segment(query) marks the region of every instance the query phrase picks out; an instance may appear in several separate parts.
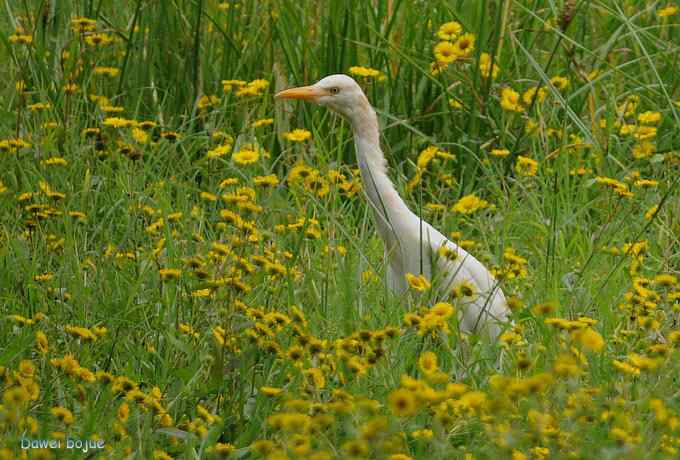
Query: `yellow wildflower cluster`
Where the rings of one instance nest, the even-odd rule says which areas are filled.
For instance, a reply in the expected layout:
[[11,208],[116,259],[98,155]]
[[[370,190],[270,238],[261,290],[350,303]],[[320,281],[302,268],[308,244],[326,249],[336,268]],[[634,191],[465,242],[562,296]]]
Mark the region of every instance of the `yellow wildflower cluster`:
[[94,327],[90,329],[82,327],[68,325],[65,327],[65,331],[75,337],[81,339],[85,341],[95,341],[100,338],[104,336],[108,331],[106,327],[98,326]]
[[267,153],[262,151],[258,146],[252,145],[245,145],[236,152],[232,153],[232,159],[235,164],[243,166],[250,165],[257,162],[260,158],[260,153],[263,152],[263,155],[267,155]]
[[438,163],[442,160],[447,161],[456,159],[455,155],[450,153],[435,146],[430,146],[421,151],[416,161],[416,172],[413,178],[407,183],[407,190],[411,190],[420,184],[424,174],[428,171],[428,167],[433,163]]
[[361,191],[361,185],[356,171],[347,174],[334,169],[331,169],[324,173],[304,163],[298,163],[290,171],[287,181],[289,185],[296,187],[300,186],[307,192],[321,198],[328,196],[331,191],[331,187],[335,188],[345,196],[352,197]]
[[475,36],[470,33],[463,33],[463,29],[459,22],[451,21],[441,25],[437,33],[438,38],[442,40],[434,46],[433,51],[435,61],[432,65],[432,70],[435,74],[440,72],[456,60],[468,57],[474,52],[475,42]]
[[634,195],[629,189],[628,185],[615,179],[607,177],[599,176],[595,178],[597,184],[604,186],[614,191],[614,193],[620,197],[625,198],[630,198]]
[[383,73],[378,70],[367,67],[357,66],[353,66],[349,68],[349,73],[352,75],[365,78],[366,79],[374,79],[378,81],[383,81],[387,78]]
[[501,90],[501,101],[500,103],[502,108],[507,111],[518,112],[523,112],[525,108],[521,105],[520,98],[520,94],[509,87],[506,87]]
[[264,90],[269,87],[269,81],[262,79],[256,79],[249,82],[242,80],[222,80],[221,83],[225,93],[230,93],[235,87],[236,89],[235,95],[238,97],[254,97],[263,95]]
[[532,177],[536,175],[538,171],[538,162],[531,158],[522,155],[518,155],[515,165],[515,171],[522,176]]
[[311,132],[307,130],[303,129],[296,129],[292,131],[284,133],[283,136],[286,140],[293,142],[302,142],[311,138]]
[[481,199],[474,194],[470,194],[463,197],[459,199],[457,203],[453,206],[452,210],[457,213],[464,214],[471,214],[481,209],[489,208],[490,204],[485,200]]
[[479,70],[482,77],[488,79],[490,76],[493,80],[497,77],[500,70],[499,66],[494,62],[492,57],[488,53],[484,52],[480,54],[479,66]]
[[449,325],[449,319],[453,316],[455,309],[452,304],[445,302],[439,302],[429,309],[425,310],[420,314],[407,314],[404,319],[404,324],[408,327],[415,327],[419,336],[426,336],[430,335],[435,336],[440,332],[447,334],[451,332]]
[[415,275],[411,273],[406,273],[405,277],[408,284],[414,290],[422,292],[430,289],[431,285],[427,279],[424,275]]
[[528,262],[527,259],[517,254],[514,248],[506,248],[503,255],[504,265],[492,268],[492,273],[497,279],[506,280],[521,279],[526,277],[528,273],[527,266]]

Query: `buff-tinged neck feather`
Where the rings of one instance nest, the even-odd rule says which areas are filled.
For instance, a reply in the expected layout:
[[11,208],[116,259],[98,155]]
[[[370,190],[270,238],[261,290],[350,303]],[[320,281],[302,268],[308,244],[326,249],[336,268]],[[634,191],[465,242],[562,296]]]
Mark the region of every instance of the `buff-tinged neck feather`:
[[349,117],[353,129],[358,163],[360,168],[364,190],[372,206],[379,216],[391,221],[397,218],[397,214],[407,209],[405,204],[398,194],[387,174],[387,164],[380,146],[380,136],[378,120],[376,114],[367,99],[363,98],[362,103],[356,106]]

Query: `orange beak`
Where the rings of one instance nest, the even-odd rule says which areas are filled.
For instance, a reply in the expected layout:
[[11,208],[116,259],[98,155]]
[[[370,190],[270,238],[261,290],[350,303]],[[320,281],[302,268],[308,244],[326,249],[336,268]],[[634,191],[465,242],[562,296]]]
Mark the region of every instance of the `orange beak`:
[[312,101],[321,96],[326,95],[325,91],[319,88],[312,86],[305,86],[303,87],[291,88],[280,92],[275,95],[275,99],[298,99]]

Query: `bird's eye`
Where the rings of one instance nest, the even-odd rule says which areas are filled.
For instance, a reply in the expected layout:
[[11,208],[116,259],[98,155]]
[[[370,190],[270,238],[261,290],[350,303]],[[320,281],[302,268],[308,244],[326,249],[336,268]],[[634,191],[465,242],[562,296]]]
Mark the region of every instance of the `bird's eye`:
[[331,87],[329,91],[331,95],[335,95],[339,93],[339,88],[335,87]]

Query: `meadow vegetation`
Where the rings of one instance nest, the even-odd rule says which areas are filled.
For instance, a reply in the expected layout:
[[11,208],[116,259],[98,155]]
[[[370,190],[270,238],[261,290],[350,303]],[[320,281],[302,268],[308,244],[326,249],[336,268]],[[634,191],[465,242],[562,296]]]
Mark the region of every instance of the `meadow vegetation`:
[[[479,0],[216,1],[88,0],[77,2],[26,0],[5,3],[0,41],[0,299],[0,459],[85,458],[82,452],[64,449],[20,449],[21,438],[104,440],[105,449],[88,451],[87,458],[376,459],[673,459],[680,451],[680,136],[680,3],[634,0]],[[349,126],[337,116],[312,105],[273,101],[276,90],[309,84],[332,73],[349,73],[361,84],[378,113],[391,177],[410,207],[493,270],[507,296],[513,319],[494,344],[458,332],[459,301],[472,294],[464,282],[453,288],[449,299],[436,299],[428,282],[413,273],[408,295],[396,296],[385,287],[383,248],[362,193]]]

